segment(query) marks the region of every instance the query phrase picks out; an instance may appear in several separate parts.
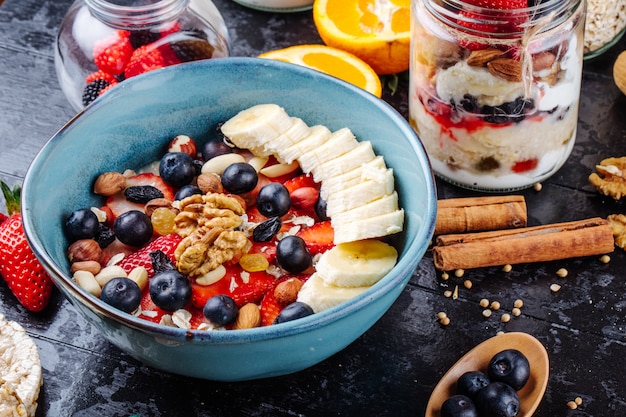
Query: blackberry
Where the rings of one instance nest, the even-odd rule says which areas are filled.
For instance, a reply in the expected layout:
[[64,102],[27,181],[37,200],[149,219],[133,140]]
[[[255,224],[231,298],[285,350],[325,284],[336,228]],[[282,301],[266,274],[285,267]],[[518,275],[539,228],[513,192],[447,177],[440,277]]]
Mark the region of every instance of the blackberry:
[[86,106],[95,100],[105,88],[107,88],[110,84],[109,82],[102,79],[96,79],[86,85],[83,91],[82,100],[84,106]]
[[129,40],[134,50],[140,47],[154,42],[160,38],[160,34],[149,30],[134,30],[130,31]]

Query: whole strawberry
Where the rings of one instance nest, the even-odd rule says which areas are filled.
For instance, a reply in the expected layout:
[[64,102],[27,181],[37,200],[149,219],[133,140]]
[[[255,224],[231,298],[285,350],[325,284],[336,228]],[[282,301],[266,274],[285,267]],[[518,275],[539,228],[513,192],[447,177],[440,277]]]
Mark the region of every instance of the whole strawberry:
[[28,244],[23,229],[20,211],[20,189],[16,186],[12,191],[4,182],[0,181],[0,185],[5,198],[9,216],[0,225],[0,273],[10,289],[22,305],[29,311],[38,312],[44,309],[48,303],[53,289],[53,284],[50,278],[34,255]]

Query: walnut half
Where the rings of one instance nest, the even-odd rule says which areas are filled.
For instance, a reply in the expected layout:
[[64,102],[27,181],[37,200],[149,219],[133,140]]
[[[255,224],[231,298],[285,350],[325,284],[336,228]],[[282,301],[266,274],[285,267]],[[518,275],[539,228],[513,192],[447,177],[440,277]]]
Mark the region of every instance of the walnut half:
[[598,173],[591,173],[588,180],[601,194],[612,197],[613,199],[618,200],[626,195],[626,157],[621,157],[617,158],[608,158],[601,161],[599,165],[595,166]]
[[615,245],[623,249],[626,249],[626,216],[621,214],[608,215],[607,219],[612,230],[614,238]]

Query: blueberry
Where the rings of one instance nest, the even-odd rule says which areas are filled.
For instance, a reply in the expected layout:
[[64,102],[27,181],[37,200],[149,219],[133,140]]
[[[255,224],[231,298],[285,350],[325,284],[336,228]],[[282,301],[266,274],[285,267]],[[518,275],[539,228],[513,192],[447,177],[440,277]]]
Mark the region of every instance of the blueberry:
[[150,296],[155,305],[160,308],[167,311],[174,311],[185,307],[191,299],[191,284],[188,278],[184,275],[176,270],[165,270],[154,275],[149,284],[149,288]]
[[308,304],[301,302],[296,301],[283,308],[272,324],[277,324],[286,322],[294,320],[314,314],[314,312]]
[[483,373],[479,371],[469,371],[460,376],[457,382],[457,390],[459,393],[471,398],[475,398],[476,395],[479,390],[487,386],[490,382],[487,376]]
[[267,217],[280,217],[285,215],[289,210],[291,206],[291,201],[288,189],[282,184],[276,182],[272,182],[262,187],[259,191],[256,201],[256,206],[260,213]]
[[208,299],[203,309],[203,316],[214,325],[220,327],[222,327],[232,323],[236,320],[238,312],[238,308],[234,300],[230,297],[226,295],[217,295]]
[[476,408],[474,404],[470,398],[464,395],[454,395],[445,400],[441,408],[441,417],[478,417],[478,413]]
[[314,210],[319,220],[322,221],[330,220],[330,219],[327,214],[327,205],[325,200],[321,198],[321,195],[316,201],[315,205],[314,206]]
[[184,186],[179,189],[175,196],[175,200],[181,200],[187,197],[198,194],[202,195],[203,194],[199,187],[198,186],[189,184]]
[[100,229],[99,221],[95,213],[88,208],[74,210],[68,217],[65,222],[65,229],[68,239],[72,242],[82,239],[88,239],[96,237]]
[[196,174],[193,158],[188,154],[181,152],[168,152],[161,158],[159,166],[159,174],[166,183],[176,188],[179,188],[192,182]]
[[475,404],[479,412],[482,417],[513,417],[517,416],[520,410],[520,403],[519,398],[515,390],[507,384],[500,382],[492,382],[477,393]]
[[127,245],[135,247],[141,247],[150,241],[153,233],[153,229],[150,217],[138,210],[132,210],[124,213],[117,217],[114,222],[113,229],[115,235],[119,241]]
[[258,182],[258,174],[252,165],[244,162],[234,163],[230,165],[223,171],[221,179],[224,189],[233,194],[242,194],[253,190],[256,186]]
[[527,358],[519,351],[515,349],[507,349],[496,354],[491,360],[488,366],[487,373],[491,381],[499,381],[507,384],[516,390],[520,390],[525,385],[529,378],[530,374],[530,366]]
[[117,277],[109,280],[102,288],[100,297],[102,301],[114,307],[127,313],[131,313],[139,307],[142,295],[138,284],[134,281],[126,277]]
[[301,237],[292,235],[282,238],[277,245],[276,252],[276,258],[281,267],[287,271],[296,274],[304,271],[312,265],[312,257],[306,246],[305,242]]
[[233,149],[225,143],[221,141],[208,141],[210,142],[205,143],[201,151],[204,161],[207,161],[215,157],[227,154],[233,153]]

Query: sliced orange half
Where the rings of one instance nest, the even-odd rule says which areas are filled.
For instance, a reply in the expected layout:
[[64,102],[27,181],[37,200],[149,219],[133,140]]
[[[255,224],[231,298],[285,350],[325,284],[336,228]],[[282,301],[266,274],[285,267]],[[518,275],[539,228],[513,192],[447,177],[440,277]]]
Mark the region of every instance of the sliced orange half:
[[299,45],[263,53],[259,57],[287,62],[304,66],[336,77],[345,81],[353,84],[379,97],[383,94],[380,79],[376,72],[365,62],[352,54],[338,49],[323,45]]
[[313,6],[313,16],[316,28],[325,44],[352,53],[366,62],[379,74],[394,74],[409,69],[410,43],[410,0],[315,0]]

